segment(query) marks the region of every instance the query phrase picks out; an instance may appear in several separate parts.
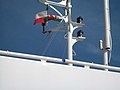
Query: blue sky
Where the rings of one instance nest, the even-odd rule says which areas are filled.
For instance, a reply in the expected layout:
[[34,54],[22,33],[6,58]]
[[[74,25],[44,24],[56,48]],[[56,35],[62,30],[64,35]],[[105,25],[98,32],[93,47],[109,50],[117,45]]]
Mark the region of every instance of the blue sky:
[[[42,31],[42,26],[38,23],[35,27],[33,24],[35,17],[35,15],[37,12],[45,10],[45,5],[42,4],[37,2],[37,0],[0,0],[0,46],[0,50],[5,50],[18,52],[32,54],[39,55],[43,55],[53,57],[63,58],[67,58],[67,47],[66,49],[67,44],[66,40],[64,38],[65,33],[63,32],[53,32],[49,34],[43,34]],[[82,42],[79,42],[74,45],[74,49],[77,54],[74,58],[75,60],[91,62],[103,64],[103,53],[99,48],[99,40],[104,38],[104,17],[103,4],[103,0],[72,0],[72,7],[73,5],[72,12],[72,20],[75,21],[78,16],[82,16],[84,19],[85,25],[83,28],[79,28],[84,31],[84,35],[86,36],[86,40]],[[119,28],[120,24],[120,17],[119,19],[120,14],[119,9],[120,11],[120,0],[110,0],[111,20],[111,31],[113,39],[113,47],[112,56],[111,60],[110,65],[119,66],[120,68],[120,40],[119,36],[120,32]],[[63,24],[65,23],[61,23],[50,21],[46,27],[46,29],[50,29]],[[50,7],[48,13],[57,15]],[[62,8],[56,7],[63,13],[64,13],[64,9]],[[56,1],[61,1],[59,0],[53,0]],[[78,28],[76,31],[79,30]],[[63,29],[64,30],[67,28]],[[75,36],[75,31],[74,34]]]

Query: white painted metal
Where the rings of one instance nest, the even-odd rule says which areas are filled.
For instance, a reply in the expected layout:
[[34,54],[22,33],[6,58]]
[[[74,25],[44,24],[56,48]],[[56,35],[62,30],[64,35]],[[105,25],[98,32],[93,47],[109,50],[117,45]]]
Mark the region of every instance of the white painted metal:
[[47,5],[48,5],[48,4],[57,6],[64,7],[66,6],[66,0],[64,0],[60,2],[59,3],[47,0],[38,0],[38,1]]
[[73,22],[71,20],[72,25],[75,26],[80,27],[82,27],[86,24],[81,23]]
[[[76,42],[81,41],[82,41],[86,38],[84,37],[76,37],[76,38],[72,36],[74,30],[80,27],[83,27],[84,24],[82,23],[72,22],[71,17],[71,9],[72,5],[71,4],[71,0],[67,0],[66,7],[66,9],[68,18],[67,22],[68,20],[68,32],[67,36],[68,34],[67,40],[68,38],[68,58],[71,62],[73,59],[73,51],[72,53],[73,49],[73,46]],[[71,63],[70,65],[72,65]]]
[[103,41],[104,40],[100,40],[99,43],[99,47],[102,51],[104,48],[103,44],[104,46]]
[[47,5],[51,8],[61,16],[63,16],[62,13],[57,10],[57,9],[50,5]]
[[106,50],[104,50],[104,65],[108,65],[108,51]]
[[[19,53],[7,51],[1,51],[0,49],[0,55],[8,55],[6,56],[9,57],[13,57],[13,56],[17,58],[17,57],[22,58],[30,59],[37,60],[48,61],[62,63],[70,64],[79,65],[84,67],[87,66],[100,69],[106,69],[116,71],[120,71],[120,68],[118,67],[109,66],[97,64],[85,62],[77,61],[78,60],[71,61],[67,59],[66,58],[64,63],[63,60],[58,58],[54,58],[50,57],[40,56],[27,54]],[[1,57],[3,56],[0,56]]]
[[[71,62],[73,60],[72,47],[72,37],[73,27],[71,23],[71,0],[67,0],[66,5],[67,3],[67,7],[65,8],[67,8],[68,22],[68,58]],[[71,65],[71,64],[70,63],[70,65]]]
[[79,65],[85,67],[91,67],[99,69],[105,69],[107,72],[107,70],[120,71],[120,68],[118,67],[109,66],[103,65],[92,63],[85,62],[77,61],[76,60],[72,61],[66,60],[67,63],[71,63],[75,65]]
[[7,51],[1,51],[0,49],[0,54],[3,55],[11,56],[23,58],[33,59],[38,60],[42,60],[49,61],[58,62],[62,62],[62,59],[56,58],[47,57],[43,56],[32,55],[28,54],[19,53]]
[[105,20],[105,36],[106,34],[105,39],[105,47],[108,51],[111,47],[110,42],[110,17],[109,4],[109,0],[104,0],[104,6]]
[[104,64],[107,65],[108,65],[108,60],[109,62],[108,57],[109,50],[111,49],[110,40],[111,42],[110,37],[110,19],[109,6],[109,0],[104,0],[104,7],[105,21],[105,40],[104,45],[105,43],[104,47],[105,45],[103,52],[104,50]]
[[[120,90],[120,73],[105,71],[90,69],[86,64],[86,68],[70,66],[68,65],[64,65],[49,63],[44,63],[37,61],[33,61],[25,59],[16,58],[10,57],[0,56],[0,90]],[[68,61],[70,62],[69,59]]]

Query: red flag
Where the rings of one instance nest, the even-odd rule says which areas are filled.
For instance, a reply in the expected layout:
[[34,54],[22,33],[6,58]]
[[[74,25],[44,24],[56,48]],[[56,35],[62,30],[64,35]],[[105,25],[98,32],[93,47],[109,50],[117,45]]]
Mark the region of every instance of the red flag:
[[44,20],[44,19],[47,15],[47,11],[44,11],[40,12],[36,14],[36,18],[34,22],[34,25],[38,23],[45,23]]

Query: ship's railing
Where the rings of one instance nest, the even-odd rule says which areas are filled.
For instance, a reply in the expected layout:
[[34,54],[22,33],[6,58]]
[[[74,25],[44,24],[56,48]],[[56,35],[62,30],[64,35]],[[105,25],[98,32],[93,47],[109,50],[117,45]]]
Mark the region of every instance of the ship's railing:
[[11,57],[16,57],[28,59],[36,60],[39,61],[37,60],[41,61],[48,62],[46,61],[53,63],[62,63],[70,65],[68,64],[72,65],[71,64],[74,66],[79,66],[89,69],[93,68],[92,69],[94,68],[95,69],[102,69],[107,71],[120,72],[120,67],[116,67],[103,65],[99,64],[85,62],[79,61],[74,60],[76,61],[71,61],[67,59],[63,60],[64,59],[55,58],[42,56],[34,55],[19,53],[15,52],[5,51],[0,50],[0,55],[5,55]]

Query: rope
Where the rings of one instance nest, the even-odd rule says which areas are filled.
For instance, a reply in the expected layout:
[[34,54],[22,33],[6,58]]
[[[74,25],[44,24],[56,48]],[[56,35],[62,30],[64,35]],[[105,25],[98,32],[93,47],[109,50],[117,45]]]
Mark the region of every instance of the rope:
[[56,33],[52,35],[47,45],[42,54],[43,56],[49,48],[53,40],[57,33]]
[[62,58],[64,59],[65,57],[65,53],[67,45],[67,43],[65,43],[65,46],[63,52]]
[[[46,32],[55,31],[63,32],[67,32],[67,30],[58,30],[66,27],[66,24],[65,24],[62,26],[57,25],[57,27],[54,27],[56,28],[46,30]],[[60,23],[61,23],[61,22],[60,21]]]
[[43,34],[46,36],[41,40],[44,41],[47,39],[50,39],[51,37],[51,33],[50,33]]
[[[48,42],[48,43],[42,54],[43,55],[46,53],[50,46],[54,38],[58,32],[54,33],[56,34],[53,34]],[[52,6],[51,5],[47,5],[46,9],[48,12],[48,6],[50,6],[50,8],[51,8],[55,11],[61,16],[63,16],[59,11]],[[57,28],[60,29],[61,29],[61,27]],[[61,24],[63,22],[58,23]],[[45,32],[44,28],[43,26],[43,29]],[[62,26],[65,27],[65,26],[66,25]],[[59,26],[59,25],[58,24],[58,26]],[[47,34],[47,36],[48,36],[48,35]],[[46,39],[46,38],[45,37],[45,39]]]
[[76,52],[73,50],[72,49],[73,55],[74,56],[76,56]]

